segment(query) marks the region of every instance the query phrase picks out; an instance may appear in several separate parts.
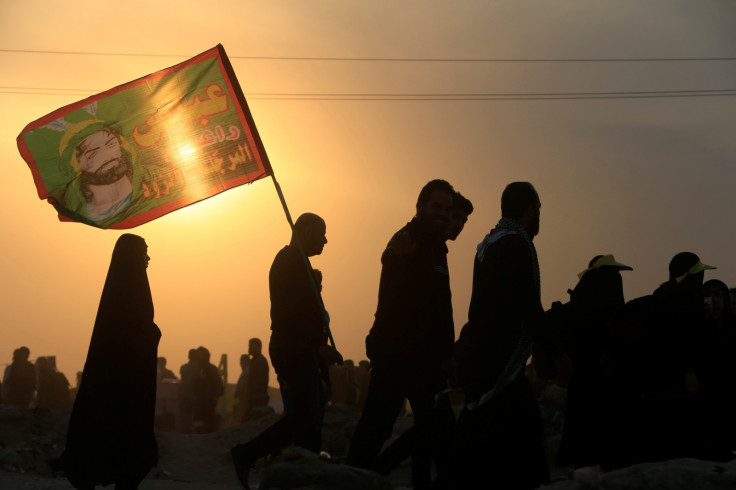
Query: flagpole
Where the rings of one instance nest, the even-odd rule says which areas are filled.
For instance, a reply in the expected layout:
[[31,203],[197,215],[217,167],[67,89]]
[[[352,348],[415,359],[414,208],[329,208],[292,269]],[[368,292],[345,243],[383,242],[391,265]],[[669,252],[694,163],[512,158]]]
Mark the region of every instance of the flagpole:
[[300,241],[299,234],[295,232],[293,221],[280,186],[276,179],[271,169],[271,177],[285,213],[288,224],[289,223],[292,233],[292,237],[294,237],[301,256],[307,269],[310,283],[321,308],[323,317],[323,327],[327,335],[331,346],[336,349],[334,340],[329,325],[328,316],[320,293],[317,287],[312,267],[304,251]]
[[298,234],[294,232],[294,225],[282,191],[278,183],[259,134],[256,128],[255,123],[244,95],[235,75],[234,71],[222,45],[217,44],[216,48],[220,54],[220,58],[225,72],[229,75],[233,87],[234,93],[242,109],[242,114],[245,119],[252,136],[254,144],[266,174],[271,176],[292,232],[292,236],[296,238],[296,242],[299,252],[303,259],[308,272],[310,283],[317,298],[323,314],[323,328],[327,335],[331,345],[335,347],[334,339],[329,328],[329,322],[322,298],[317,288],[310,262],[304,252],[299,239]]

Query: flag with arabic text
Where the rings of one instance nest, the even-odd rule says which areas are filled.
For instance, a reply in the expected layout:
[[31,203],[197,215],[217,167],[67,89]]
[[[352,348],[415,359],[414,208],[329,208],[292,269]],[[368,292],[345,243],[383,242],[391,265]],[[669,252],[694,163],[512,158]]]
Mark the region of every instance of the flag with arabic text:
[[218,46],[179,64],[59,109],[29,124],[17,138],[18,149],[30,168],[40,197],[54,205],[61,221],[75,221],[101,228],[125,229],[139,225],[232,188],[272,174],[271,167],[242,92],[223,47]]

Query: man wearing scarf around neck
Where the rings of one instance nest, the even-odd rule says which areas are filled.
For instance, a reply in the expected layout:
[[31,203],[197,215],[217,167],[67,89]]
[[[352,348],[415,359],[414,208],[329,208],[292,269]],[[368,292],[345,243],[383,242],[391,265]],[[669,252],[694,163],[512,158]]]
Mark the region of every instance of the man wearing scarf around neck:
[[557,344],[547,335],[540,295],[540,278],[538,261],[533,239],[539,232],[541,202],[534,187],[528,182],[515,182],[508,185],[502,194],[502,219],[477,247],[468,323],[464,326],[456,347],[461,380],[466,396],[466,405],[458,421],[455,444],[455,481],[458,488],[471,488],[475,482],[489,479],[500,488],[534,489],[549,479],[549,474],[541,438],[543,429],[540,412],[530,384],[525,374],[525,365],[535,343],[551,356],[561,368],[566,367]]
[[346,462],[351,465],[375,470],[376,458],[384,442],[390,437],[405,398],[409,398],[419,435],[412,457],[414,488],[429,488],[431,484],[429,444],[435,442],[435,430],[430,416],[436,394],[445,387],[442,365],[453,353],[454,333],[445,236],[452,208],[453,187],[445,180],[434,180],[426,184],[420,193],[416,206],[416,216],[392,238],[381,258],[382,268],[375,321],[366,340],[367,354],[371,362],[371,378],[364,409],[353,437]]

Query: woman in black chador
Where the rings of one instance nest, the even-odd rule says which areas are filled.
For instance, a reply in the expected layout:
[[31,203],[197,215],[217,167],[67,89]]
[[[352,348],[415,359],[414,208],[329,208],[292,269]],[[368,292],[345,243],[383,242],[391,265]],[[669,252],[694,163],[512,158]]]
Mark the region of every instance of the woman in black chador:
[[102,294],[81,382],[72,411],[62,463],[67,477],[74,487],[80,490],[91,490],[96,485],[116,484],[116,490],[135,489],[157,462],[157,447],[153,432],[156,389],[157,349],[161,333],[153,321],[154,311],[146,269],[148,265],[147,245],[142,237],[125,233],[117,241]]

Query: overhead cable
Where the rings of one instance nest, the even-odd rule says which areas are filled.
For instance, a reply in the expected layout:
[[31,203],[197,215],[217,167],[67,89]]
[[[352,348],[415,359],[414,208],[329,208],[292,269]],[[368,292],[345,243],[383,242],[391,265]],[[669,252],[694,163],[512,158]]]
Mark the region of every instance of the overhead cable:
[[[231,59],[250,60],[299,61],[329,61],[352,62],[417,62],[440,63],[602,63],[671,62],[713,62],[736,61],[736,57],[657,57],[635,58],[457,58],[409,57],[405,58],[393,57],[321,57],[273,56],[250,56],[236,55],[227,57]],[[15,49],[0,49],[4,53],[39,54],[126,57],[163,57],[188,59],[195,55],[189,54],[126,53],[81,51],[33,50]]]
[[[245,97],[249,100],[273,100],[372,101],[432,101],[515,100],[538,100],[611,99],[664,98],[731,96],[736,95],[736,89],[701,89],[697,90],[622,91],[598,92],[548,92],[526,93],[367,93],[282,93],[260,92],[244,93]],[[83,89],[40,87],[0,86],[0,93],[11,94],[25,94],[86,97],[102,91],[95,89]]]

